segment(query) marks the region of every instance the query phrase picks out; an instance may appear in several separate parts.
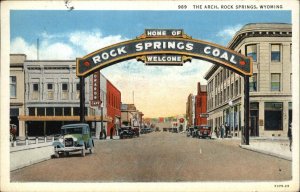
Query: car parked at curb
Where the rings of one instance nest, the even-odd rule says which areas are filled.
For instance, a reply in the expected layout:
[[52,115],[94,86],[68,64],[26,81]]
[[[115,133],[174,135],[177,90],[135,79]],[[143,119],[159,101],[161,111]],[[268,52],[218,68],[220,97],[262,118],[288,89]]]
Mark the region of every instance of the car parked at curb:
[[81,123],[83,124],[73,124],[65,125],[61,127],[61,134],[57,141],[54,141],[53,144],[55,151],[55,156],[59,158],[59,154],[63,153],[66,157],[67,156],[71,153],[80,151],[82,156],[84,157],[87,149],[91,155],[94,151],[94,142],[91,136],[89,124],[85,124]]
[[212,135],[212,130],[211,126],[205,125],[199,125],[201,126],[196,126],[198,131],[198,137],[201,138],[207,138],[211,139]]

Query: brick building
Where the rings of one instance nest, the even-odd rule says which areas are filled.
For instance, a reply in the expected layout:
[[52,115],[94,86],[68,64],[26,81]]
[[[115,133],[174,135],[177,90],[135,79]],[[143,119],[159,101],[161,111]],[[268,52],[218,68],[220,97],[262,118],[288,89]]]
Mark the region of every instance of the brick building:
[[195,95],[195,125],[206,125],[207,123],[207,118],[205,115],[207,112],[207,94],[206,85],[200,85],[200,82],[198,82],[197,89],[197,95]]
[[107,115],[110,117],[112,117],[112,122],[108,122],[107,127],[107,135],[110,136],[111,130],[112,129],[114,130],[113,133],[114,136],[116,133],[116,129],[117,131],[120,126],[121,122],[121,93],[108,79],[107,82],[107,92],[106,96],[107,104],[106,109],[107,107]]

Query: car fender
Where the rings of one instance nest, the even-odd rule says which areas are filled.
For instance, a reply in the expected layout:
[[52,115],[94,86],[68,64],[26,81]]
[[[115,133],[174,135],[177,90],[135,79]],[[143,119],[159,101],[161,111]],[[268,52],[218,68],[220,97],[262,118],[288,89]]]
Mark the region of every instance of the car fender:
[[88,141],[88,148],[90,148],[94,147],[94,144],[93,139],[90,138]]
[[78,145],[81,146],[85,146],[84,142],[85,141],[81,140],[79,142],[78,140]]
[[54,141],[52,145],[56,148],[64,148],[64,144],[58,141]]

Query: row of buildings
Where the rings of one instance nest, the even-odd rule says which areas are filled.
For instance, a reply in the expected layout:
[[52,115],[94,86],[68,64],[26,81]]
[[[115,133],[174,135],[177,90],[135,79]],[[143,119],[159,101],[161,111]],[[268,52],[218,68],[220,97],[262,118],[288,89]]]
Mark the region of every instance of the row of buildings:
[[[264,137],[277,136],[286,136],[289,126],[292,121],[292,57],[292,28],[291,24],[277,23],[255,23],[253,24],[248,24],[241,28],[234,36],[227,47],[247,56],[252,57],[253,61],[253,76],[249,78],[250,104],[250,109],[249,128],[250,136],[260,136]],[[241,130],[244,125],[244,78],[241,76],[222,66],[214,65],[207,72],[204,77],[207,81],[206,106],[202,106],[206,108],[207,118],[207,124],[214,128],[226,123],[230,126],[230,131],[233,137],[241,137]],[[196,112],[199,107],[195,96],[189,95],[187,105],[187,112],[188,120],[191,125],[198,125],[202,123],[196,121],[200,114]],[[198,95],[199,93],[199,85],[198,87]]]
[[[79,100],[80,88],[79,79],[76,75],[76,65],[75,61],[61,60],[27,60],[25,54],[11,54],[10,59],[10,124],[17,125],[17,136],[40,136],[58,134],[60,133],[60,127],[65,124],[75,123],[79,123]],[[113,134],[117,134],[116,131],[122,124],[139,126],[142,122],[143,114],[137,110],[133,104],[121,104],[121,91],[115,86],[104,76],[100,73],[99,83],[100,85],[100,98],[103,105],[92,106],[91,103],[93,95],[93,76],[87,77],[85,83],[85,93],[86,97],[85,108],[85,120],[90,124],[94,136],[99,137],[102,125],[108,136],[110,135],[110,130],[113,129]],[[132,106],[126,108],[125,106]]]

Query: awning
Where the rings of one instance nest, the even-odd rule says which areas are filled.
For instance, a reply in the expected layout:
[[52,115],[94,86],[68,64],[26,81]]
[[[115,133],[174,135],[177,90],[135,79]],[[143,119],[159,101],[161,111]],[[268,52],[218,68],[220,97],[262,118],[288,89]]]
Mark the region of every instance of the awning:
[[[80,121],[80,116],[32,116],[20,115],[19,118],[20,121]],[[99,122],[97,121],[102,121],[101,116],[85,116],[85,120],[88,121],[94,121]],[[104,122],[112,122],[112,117],[106,116],[104,116],[103,119]]]

